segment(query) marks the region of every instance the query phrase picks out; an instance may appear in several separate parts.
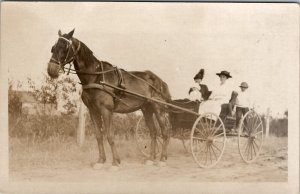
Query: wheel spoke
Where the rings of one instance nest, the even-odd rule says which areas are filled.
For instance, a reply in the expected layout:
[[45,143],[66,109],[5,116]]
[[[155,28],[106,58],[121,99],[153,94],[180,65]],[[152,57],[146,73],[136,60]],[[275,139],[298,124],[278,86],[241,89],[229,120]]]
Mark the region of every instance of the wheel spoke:
[[219,128],[217,128],[213,131],[212,135],[213,137],[215,133],[219,130],[222,125],[221,123],[218,127]]
[[256,136],[258,134],[262,133],[264,131],[260,131],[256,133],[252,136]]
[[223,145],[224,141],[213,140],[215,144],[216,143],[222,143]]
[[206,148],[205,146],[206,149],[205,150],[205,165],[207,162],[207,151],[208,147],[205,143]]
[[254,139],[253,143],[254,141],[254,144],[257,148],[259,151],[259,147],[255,141]]
[[223,152],[214,144],[211,145],[216,148],[219,152]]
[[244,153],[247,154],[249,147],[249,145],[247,141],[246,147]]
[[202,141],[206,141],[206,139],[197,137],[193,137],[193,139],[201,140]]
[[211,128],[212,116],[213,115],[210,115],[210,119],[209,124],[210,130]]
[[244,126],[246,130],[248,135],[250,134],[250,129],[249,131],[248,127],[245,127],[247,126],[243,123],[242,125]]
[[258,119],[258,117],[255,117],[255,121],[254,125],[255,127]]
[[208,145],[208,149],[211,163],[212,165],[212,157],[211,156],[210,145]]
[[205,122],[206,126],[205,130],[207,137],[209,134],[209,128],[208,124],[207,117],[203,117],[205,118]]
[[256,151],[255,150],[254,143],[250,144],[252,145],[254,153],[254,156],[256,156]]
[[250,160],[252,160],[252,145],[250,141]]
[[201,137],[206,137],[206,136],[200,129],[196,127],[196,129],[200,130],[199,131],[203,136]]
[[[255,132],[257,130],[255,129],[259,129],[257,128],[263,124],[261,123],[252,131]],[[262,132],[261,130],[260,132]]]
[[[214,128],[216,124],[216,121],[214,121],[214,124],[212,128]],[[211,116],[211,120],[214,120],[212,118],[212,114]]]
[[202,123],[201,118],[199,121],[203,129],[203,132],[206,137],[207,135],[205,129],[205,128]]
[[[202,146],[204,147],[201,146],[199,151],[197,150],[195,150],[194,154],[196,154],[196,156],[199,156],[197,155],[201,153],[204,152],[204,148],[206,147]],[[197,143],[197,149],[199,147],[198,144],[198,140]],[[200,158],[202,156],[201,154]],[[195,152],[196,152],[197,153],[195,153]]]
[[223,132],[215,136],[213,137],[216,138],[223,135],[225,133]]
[[213,145],[212,143],[211,149],[216,159],[217,161],[218,159],[213,147]]

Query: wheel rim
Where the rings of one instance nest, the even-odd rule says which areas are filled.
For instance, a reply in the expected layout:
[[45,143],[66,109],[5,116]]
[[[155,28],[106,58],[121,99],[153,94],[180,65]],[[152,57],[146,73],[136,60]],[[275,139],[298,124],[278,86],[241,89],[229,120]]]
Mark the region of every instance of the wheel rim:
[[[151,141],[150,132],[147,126],[146,125],[144,117],[142,116],[138,121],[135,132],[135,140],[137,144],[137,146],[140,152],[146,157],[150,157],[151,145]],[[158,135],[157,137],[155,153],[156,157],[161,153],[162,149],[162,140],[160,136]],[[155,125],[157,125],[157,122],[155,122]]]
[[226,139],[226,133],[224,125],[222,121],[216,114],[212,113],[205,113],[199,117],[195,122],[192,129],[190,143],[191,141],[191,151],[194,159],[197,164],[201,167],[206,168],[210,168],[214,166],[218,163],[222,156],[224,152]]
[[260,152],[262,147],[263,139],[263,125],[262,121],[260,117],[256,112],[252,111],[248,111],[241,120],[239,127],[238,142],[239,152],[243,160],[247,163],[251,163],[255,161],[259,155]]

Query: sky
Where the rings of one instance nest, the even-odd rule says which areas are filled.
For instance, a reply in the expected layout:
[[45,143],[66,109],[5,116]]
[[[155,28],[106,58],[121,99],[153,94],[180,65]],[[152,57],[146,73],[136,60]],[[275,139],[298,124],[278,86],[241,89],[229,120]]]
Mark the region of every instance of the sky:
[[298,4],[272,4],[188,3],[82,3],[68,2],[52,3],[30,2],[24,3],[3,2],[1,9],[1,65],[8,65],[8,75],[11,80],[25,81],[29,77],[34,80],[39,80],[46,72],[47,64],[51,56],[50,50],[58,38],[59,28],[64,34],[75,28],[74,37],[85,43],[99,60],[104,60],[128,71],[137,71],[150,70],[163,79],[168,85],[173,99],[188,98],[188,91],[193,82],[193,77],[202,68],[206,69],[203,81],[212,90],[219,80],[215,74],[223,70],[229,71],[233,77],[229,81],[235,91],[243,80],[248,82],[250,96],[256,103],[260,112],[265,112],[269,106],[273,114],[281,114],[288,109],[288,102],[290,91],[288,86],[291,82],[291,73],[293,68],[299,65],[299,27]]

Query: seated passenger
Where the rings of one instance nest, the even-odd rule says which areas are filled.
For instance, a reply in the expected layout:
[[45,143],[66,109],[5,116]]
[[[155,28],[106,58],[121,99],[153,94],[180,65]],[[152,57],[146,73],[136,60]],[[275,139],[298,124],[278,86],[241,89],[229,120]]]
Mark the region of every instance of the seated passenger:
[[246,92],[248,88],[248,84],[246,82],[242,82],[240,86],[241,90],[238,94],[237,99],[236,105],[237,103],[236,110],[236,126],[238,126],[241,119],[243,115],[244,115],[248,112],[250,107],[252,106],[251,103],[250,99],[248,95],[248,92]]
[[194,76],[194,80],[195,84],[194,86],[190,88],[189,93],[189,99],[192,101],[196,101],[196,100],[200,101],[207,100],[209,96],[211,93],[206,85],[202,84],[201,83],[204,76],[204,69],[202,69]]
[[215,74],[218,75],[220,79],[220,83],[212,92],[208,100],[204,102],[200,105],[199,112],[199,114],[210,112],[214,113],[222,118],[220,119],[224,119],[224,115],[219,114],[221,113],[221,107],[227,106],[230,111],[230,113],[232,112],[232,108],[228,102],[229,102],[231,91],[232,93],[232,89],[230,86],[226,81],[228,80],[226,79],[232,78],[232,77],[229,72],[225,71],[220,71],[222,72]]

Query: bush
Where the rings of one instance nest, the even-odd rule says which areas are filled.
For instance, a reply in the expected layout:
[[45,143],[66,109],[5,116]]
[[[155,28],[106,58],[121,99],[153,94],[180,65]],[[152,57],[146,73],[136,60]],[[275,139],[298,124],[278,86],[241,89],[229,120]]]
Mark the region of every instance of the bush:
[[[43,141],[53,137],[65,138],[66,137],[75,137],[78,126],[78,117],[73,115],[63,115],[59,116],[53,115],[46,115],[42,114],[38,115],[26,115],[22,114],[18,117],[18,121],[15,125],[11,124],[9,126],[9,133],[10,137],[20,137],[32,138],[36,141]],[[133,114],[121,115],[115,114],[113,120],[113,126],[115,130],[115,135],[127,140],[132,139],[134,134],[134,130],[138,120],[138,116],[136,114],[132,113]],[[88,115],[86,121],[86,136],[94,136],[94,127]],[[11,123],[15,122],[14,118],[10,118]]]
[[270,129],[269,133],[278,137],[288,136],[288,119],[286,118],[282,118],[280,119],[274,119],[270,121]]
[[59,116],[41,115],[22,115],[17,125],[9,125],[9,133],[10,137],[27,137],[36,139],[41,141],[54,136],[66,137],[67,136],[74,136],[75,132],[76,132],[78,119],[76,117],[68,115]]

